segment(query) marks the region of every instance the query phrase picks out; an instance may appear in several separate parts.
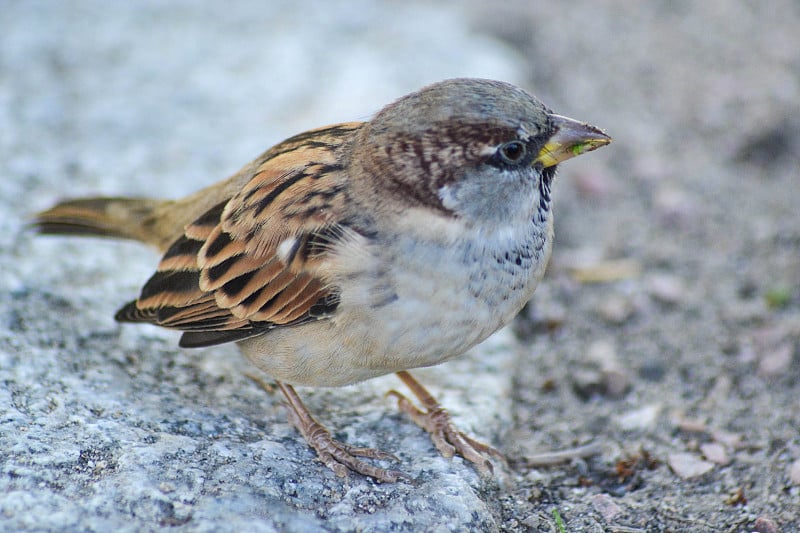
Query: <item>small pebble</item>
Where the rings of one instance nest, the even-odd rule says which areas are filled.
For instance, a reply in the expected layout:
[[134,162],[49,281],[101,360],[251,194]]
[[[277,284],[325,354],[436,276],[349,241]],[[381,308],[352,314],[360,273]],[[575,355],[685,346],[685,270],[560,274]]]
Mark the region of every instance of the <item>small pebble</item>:
[[722,319],[728,322],[750,325],[763,322],[768,313],[765,302],[761,300],[749,300],[745,301],[737,300],[733,300],[721,310]]
[[662,408],[661,404],[653,404],[622,414],[617,418],[617,422],[622,429],[626,430],[647,429],[655,426]]
[[724,446],[718,443],[713,442],[711,443],[702,443],[699,448],[704,457],[708,460],[719,465],[726,465],[730,463],[730,459],[726,451]]
[[775,347],[767,350],[762,356],[759,361],[758,368],[758,376],[769,378],[779,377],[786,374],[791,365],[794,348],[790,342],[785,342]]
[[634,310],[633,306],[628,299],[620,295],[616,295],[612,294],[607,297],[597,308],[598,315],[609,324],[618,325],[623,324],[629,320],[633,314]]
[[729,449],[739,449],[743,447],[743,438],[741,434],[734,433],[723,430],[712,430],[710,434],[714,441],[720,443]]
[[625,258],[613,260],[599,260],[592,263],[584,264],[577,264],[573,263],[569,268],[573,279],[580,283],[603,283],[633,279],[641,276],[642,265],[638,260]]
[[703,421],[689,418],[684,418],[682,415],[677,421],[676,425],[681,431],[689,433],[706,433],[709,429],[707,424]]
[[796,459],[791,465],[789,471],[789,477],[792,484],[796,485],[800,485],[800,459]]
[[666,274],[657,274],[650,277],[647,283],[647,290],[653,299],[663,304],[674,305],[680,302],[684,297],[687,291],[683,282],[679,277]]
[[696,203],[693,198],[683,190],[673,187],[664,187],[657,191],[653,200],[655,211],[660,220],[667,226],[687,226],[696,216],[698,211]]
[[730,377],[726,375],[721,375],[716,377],[713,384],[706,394],[702,404],[705,410],[710,410],[726,404],[729,400],[733,383]]
[[602,368],[607,368],[620,366],[619,359],[613,342],[606,340],[596,340],[591,343],[587,349],[587,359],[596,363]]
[[587,358],[598,365],[600,369],[602,384],[606,394],[613,398],[618,398],[623,396],[629,388],[631,383],[631,378],[629,373],[622,364],[618,356],[617,351],[613,343],[609,341],[600,340],[592,343],[587,350]]
[[763,516],[758,518],[754,521],[753,526],[753,533],[781,533],[781,529],[779,527],[776,522],[769,518]]
[[616,517],[622,513],[622,509],[614,500],[611,496],[605,493],[595,495],[591,498],[591,502],[594,508],[603,518],[606,523],[612,522]]
[[667,462],[670,467],[676,475],[683,479],[689,479],[701,476],[709,472],[714,468],[714,463],[703,460],[689,453],[676,453],[668,455]]
[[631,386],[631,380],[629,374],[624,368],[620,367],[615,367],[617,368],[605,369],[604,368],[602,378],[607,397],[616,398],[622,398]]
[[615,397],[621,396],[627,388],[630,380],[626,377],[626,373],[619,361],[613,343],[601,340],[591,343],[587,349],[583,363],[572,372],[570,379],[574,390],[582,399],[588,399],[596,395],[609,395]]

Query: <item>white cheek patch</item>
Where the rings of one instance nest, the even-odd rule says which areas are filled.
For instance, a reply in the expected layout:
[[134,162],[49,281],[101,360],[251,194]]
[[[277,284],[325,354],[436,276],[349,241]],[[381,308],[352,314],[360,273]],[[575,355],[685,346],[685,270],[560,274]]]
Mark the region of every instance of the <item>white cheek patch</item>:
[[292,237],[284,240],[279,244],[276,250],[276,254],[280,260],[284,263],[288,264],[292,261],[297,250],[297,247],[299,243],[297,238]]

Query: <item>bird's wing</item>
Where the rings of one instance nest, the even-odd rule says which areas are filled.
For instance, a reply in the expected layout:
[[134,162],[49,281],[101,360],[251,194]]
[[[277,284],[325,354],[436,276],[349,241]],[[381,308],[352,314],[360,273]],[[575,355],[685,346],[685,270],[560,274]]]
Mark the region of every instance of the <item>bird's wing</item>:
[[361,124],[348,123],[308,132],[281,143],[265,154],[263,162],[254,169],[248,182],[231,197],[222,201],[186,227],[182,236],[171,245],[163,256],[156,272],[144,286],[138,299],[123,307],[117,314],[117,320],[150,323],[186,331],[180,342],[184,346],[202,346],[243,339],[271,328],[292,325],[330,316],[338,304],[338,293],[326,273],[326,264],[332,257],[332,245],[343,239],[355,238],[346,221],[346,174],[337,156],[338,150]]

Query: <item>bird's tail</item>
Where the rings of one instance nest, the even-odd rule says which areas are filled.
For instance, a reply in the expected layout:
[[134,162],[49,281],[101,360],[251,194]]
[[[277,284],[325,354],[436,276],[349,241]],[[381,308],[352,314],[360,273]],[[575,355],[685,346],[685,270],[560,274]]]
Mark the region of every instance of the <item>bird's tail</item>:
[[65,201],[37,214],[31,225],[41,234],[96,236],[136,240],[162,249],[175,237],[176,227],[167,224],[159,223],[171,201],[140,198],[99,197]]

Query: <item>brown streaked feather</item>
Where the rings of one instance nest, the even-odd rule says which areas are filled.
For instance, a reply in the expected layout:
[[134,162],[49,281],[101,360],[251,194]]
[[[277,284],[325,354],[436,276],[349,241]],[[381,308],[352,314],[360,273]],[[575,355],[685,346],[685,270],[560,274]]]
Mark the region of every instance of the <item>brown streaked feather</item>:
[[225,343],[238,341],[262,333],[267,330],[227,330],[225,331],[192,331],[183,333],[179,341],[179,346],[186,348],[201,348]]
[[[254,305],[249,309],[245,308],[243,312],[257,320],[260,317],[268,318],[269,322],[280,323],[285,323],[281,319],[281,314],[285,311],[287,306],[293,305],[296,297],[304,291],[308,284],[314,281],[308,273],[302,273],[298,275],[292,274],[287,271],[279,276],[279,280],[282,276],[287,282],[280,290],[271,290],[272,296],[259,306]],[[277,284],[278,280],[275,280],[276,286]]]
[[[262,313],[263,309],[269,307],[273,300],[286,290],[295,282],[297,275],[283,269],[278,275],[267,284],[262,284],[246,298],[232,312],[243,317],[250,317],[257,321],[259,318],[269,320],[270,313]],[[216,301],[224,300],[219,294]]]
[[169,212],[175,202],[144,198],[101,197],[77,199],[64,201],[51,208],[36,215],[32,225],[42,234],[81,235],[131,239],[158,246],[171,232],[155,223],[163,213]]
[[187,331],[198,331],[244,329],[250,329],[252,325],[250,321],[233,317],[228,311],[217,307],[213,296],[196,302],[190,306],[184,307],[166,307],[158,309],[158,318],[160,326]]
[[246,338],[274,327],[293,325],[327,316],[336,308],[339,298],[320,268],[330,256],[331,245],[353,232],[339,226],[346,214],[346,174],[338,159],[337,149],[358,129],[359,123],[350,123],[306,133],[288,140],[270,150],[256,164],[245,167],[251,177],[247,180],[235,176],[232,180],[243,184],[227,201],[216,204],[186,226],[182,235],[167,248],[156,272],[144,286],[139,299],[118,311],[117,318],[124,321],[143,321],[186,331],[181,341],[182,346],[204,346]]
[[309,308],[316,302],[325,297],[326,291],[317,280],[311,279],[309,282],[302,290],[292,294],[290,301],[282,305],[282,311],[275,314],[275,321],[281,323],[290,323],[298,320],[309,313]]
[[137,305],[137,299],[129,302],[117,311],[114,318],[120,322],[140,322],[153,323],[156,319],[156,310],[152,309],[140,309]]
[[[215,293],[221,306],[231,308],[241,305],[247,305],[255,299],[258,292],[265,287],[279,285],[284,286],[279,282],[275,284],[275,279],[285,270],[285,266],[280,261],[273,259],[267,264],[258,269],[250,270],[236,277],[232,277],[212,289]],[[232,257],[232,262],[238,259]]]
[[181,237],[170,246],[162,257],[157,269],[159,271],[182,270],[187,270],[196,269],[196,256],[203,244],[203,241],[185,236]]

